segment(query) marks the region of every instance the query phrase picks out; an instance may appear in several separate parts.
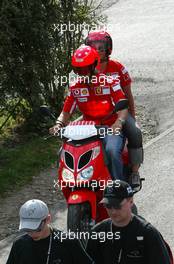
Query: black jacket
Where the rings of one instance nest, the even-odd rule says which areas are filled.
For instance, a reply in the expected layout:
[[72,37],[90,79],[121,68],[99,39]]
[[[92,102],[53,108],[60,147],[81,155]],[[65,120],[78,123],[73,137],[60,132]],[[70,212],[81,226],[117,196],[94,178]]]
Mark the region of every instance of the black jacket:
[[[8,259],[6,264],[46,264],[48,248],[50,237],[38,241],[34,241],[27,235],[23,235],[14,242]],[[62,232],[54,229],[52,232],[53,236],[52,237],[52,243],[50,259],[49,264],[95,264],[90,257],[89,257],[81,246],[80,242],[76,239],[70,239],[68,238],[61,241],[60,239]]]
[[92,232],[97,232],[99,238],[95,239],[90,238],[87,245],[87,251],[94,260],[96,264],[118,264],[116,263],[125,264],[170,264],[170,261],[167,249],[163,239],[161,235],[151,224],[147,222],[142,218],[138,216],[134,216],[131,222],[125,227],[119,228],[112,226],[112,234],[115,234],[115,238],[111,239],[111,233],[103,243],[104,233],[108,235],[111,231],[111,219],[105,220],[98,224],[93,228]]

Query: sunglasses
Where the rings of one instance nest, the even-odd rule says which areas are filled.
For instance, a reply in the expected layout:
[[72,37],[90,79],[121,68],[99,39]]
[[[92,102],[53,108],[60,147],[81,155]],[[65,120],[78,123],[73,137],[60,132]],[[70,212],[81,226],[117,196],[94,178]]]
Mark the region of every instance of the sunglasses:
[[91,67],[87,66],[85,67],[73,67],[74,74],[75,73],[81,75],[86,75],[90,73],[91,71]]
[[116,205],[107,204],[103,204],[103,206],[107,209],[117,209],[117,210],[122,208],[125,204],[126,202],[122,203],[121,205],[121,203]]
[[24,231],[30,233],[37,232],[41,232],[43,229],[45,225],[46,221],[46,219],[42,220],[39,226],[36,230],[28,229],[24,229]]
[[104,44],[103,43],[95,42],[97,43],[94,42],[90,44],[90,46],[100,52],[105,52],[106,50],[106,48]]

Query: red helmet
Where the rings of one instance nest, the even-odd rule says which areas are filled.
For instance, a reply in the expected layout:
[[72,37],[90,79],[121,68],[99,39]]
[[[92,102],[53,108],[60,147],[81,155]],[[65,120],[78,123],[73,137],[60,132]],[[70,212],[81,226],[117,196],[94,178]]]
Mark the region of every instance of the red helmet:
[[85,40],[85,44],[91,46],[95,48],[94,44],[97,42],[102,42],[104,44],[104,48],[107,53],[107,55],[110,55],[112,52],[112,39],[110,35],[105,31],[94,31],[89,33]]
[[72,57],[72,59],[71,64],[75,72],[78,73],[82,74],[83,73],[84,75],[88,73],[92,70],[94,70],[99,60],[99,55],[97,51],[93,48],[89,46],[83,45],[82,45],[75,51]]

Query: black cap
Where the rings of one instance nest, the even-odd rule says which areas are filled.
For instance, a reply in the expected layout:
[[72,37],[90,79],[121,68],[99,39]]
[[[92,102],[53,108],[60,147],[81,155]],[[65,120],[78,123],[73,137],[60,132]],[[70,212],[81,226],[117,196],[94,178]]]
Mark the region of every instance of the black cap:
[[123,199],[127,198],[132,197],[134,193],[133,192],[132,188],[127,182],[119,180],[115,180],[117,181],[114,181],[107,186],[104,191],[104,195],[102,200],[99,202],[101,203],[113,205],[117,205],[121,203]]

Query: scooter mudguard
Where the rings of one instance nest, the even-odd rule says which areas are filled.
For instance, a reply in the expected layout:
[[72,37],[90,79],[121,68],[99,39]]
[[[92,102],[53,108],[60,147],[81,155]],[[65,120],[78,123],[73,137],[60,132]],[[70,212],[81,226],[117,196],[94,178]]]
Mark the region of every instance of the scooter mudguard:
[[89,202],[91,207],[91,213],[92,219],[96,219],[96,194],[93,192],[89,190],[76,190],[72,192],[71,192],[69,197],[68,198],[68,204],[78,204],[80,203]]

